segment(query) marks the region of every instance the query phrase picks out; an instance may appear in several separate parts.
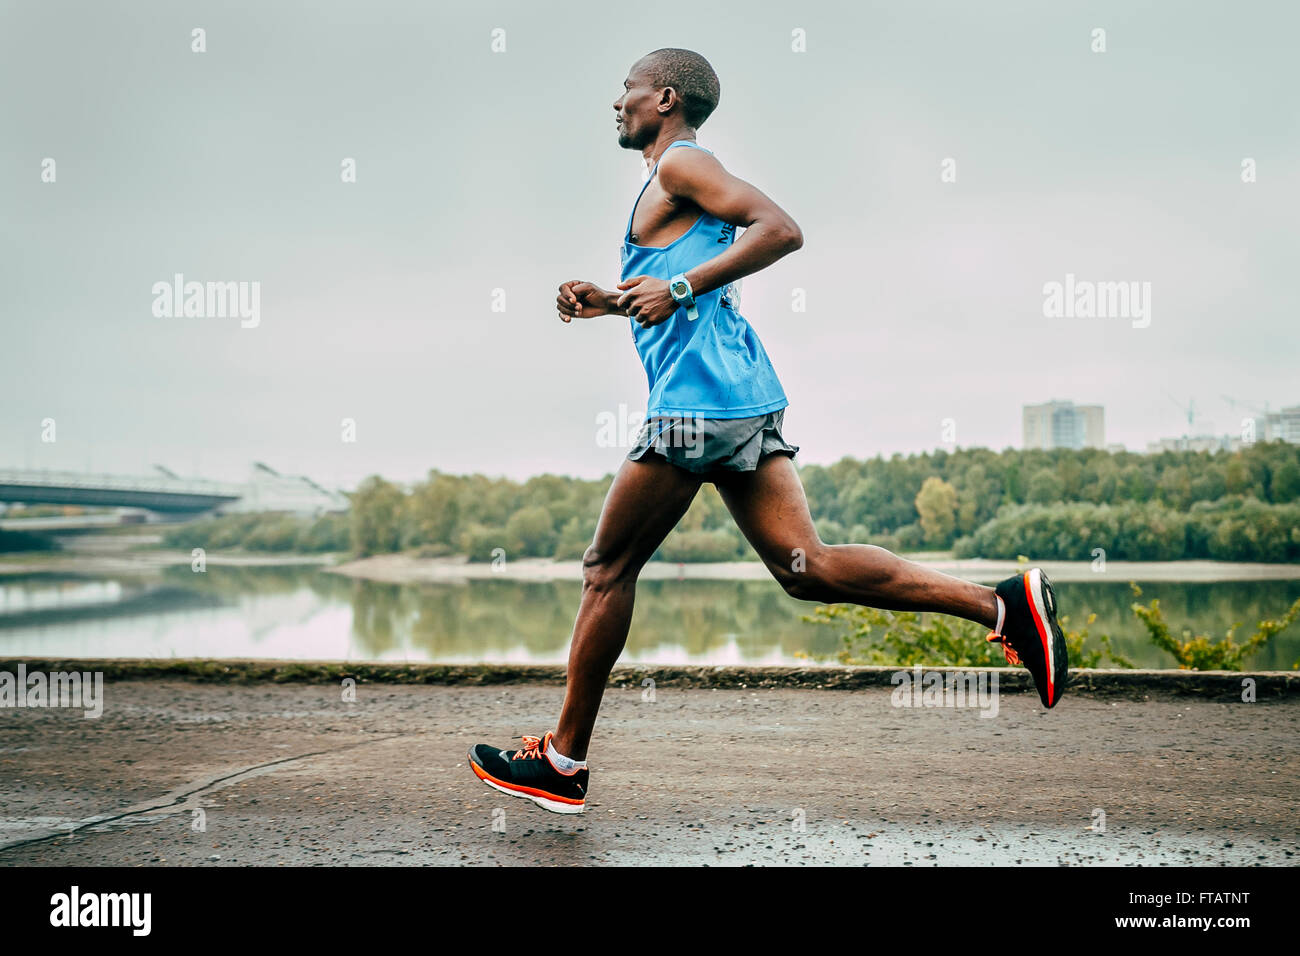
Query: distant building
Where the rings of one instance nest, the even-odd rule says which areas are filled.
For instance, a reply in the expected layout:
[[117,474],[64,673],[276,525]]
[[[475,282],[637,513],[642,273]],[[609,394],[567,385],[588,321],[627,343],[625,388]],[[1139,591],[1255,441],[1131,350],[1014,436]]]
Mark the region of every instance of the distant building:
[[220,513],[259,512],[284,512],[313,515],[328,512],[342,512],[349,508],[349,500],[342,493],[324,488],[305,476],[282,475],[263,463],[256,462],[249,480],[244,486],[244,494],[238,501],[220,508]]
[[1146,450],[1148,454],[1157,454],[1167,451],[1179,452],[1184,451],[1210,452],[1225,451],[1235,451],[1242,447],[1242,440],[1238,437],[1226,435],[1218,436],[1206,435],[1162,438],[1156,441],[1148,442]]
[[1265,441],[1282,441],[1300,444],[1300,405],[1282,408],[1280,412],[1265,413],[1262,417],[1262,426],[1259,430],[1258,439]]
[[1105,448],[1104,425],[1104,407],[1099,405],[1076,405],[1072,402],[1054,400],[1044,404],[1023,406],[1023,448],[1048,450],[1058,448]]

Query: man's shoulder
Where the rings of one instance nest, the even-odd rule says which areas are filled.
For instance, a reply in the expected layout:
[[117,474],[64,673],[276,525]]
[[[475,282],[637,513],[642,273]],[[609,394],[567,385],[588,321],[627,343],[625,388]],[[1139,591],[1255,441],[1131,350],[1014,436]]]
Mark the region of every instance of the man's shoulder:
[[683,169],[700,168],[718,162],[712,151],[691,141],[678,141],[665,150],[659,161],[659,168],[661,173],[666,169],[670,171]]
[[720,166],[712,152],[693,143],[684,147],[673,146],[666,150],[659,161],[657,174],[663,187],[670,193],[675,191],[674,187],[681,187],[708,174]]

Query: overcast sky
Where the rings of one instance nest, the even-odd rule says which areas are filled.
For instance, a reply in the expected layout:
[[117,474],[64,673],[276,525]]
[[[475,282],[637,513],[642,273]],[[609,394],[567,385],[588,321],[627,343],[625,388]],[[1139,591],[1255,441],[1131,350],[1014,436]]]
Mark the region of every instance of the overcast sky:
[[[740,3],[50,2],[0,2],[0,465],[140,472],[154,463],[210,477],[243,478],[252,460],[346,486],[371,473],[412,481],[431,468],[522,477],[546,471],[594,477],[616,470],[627,450],[598,441],[598,416],[644,409],[647,386],[625,317],[561,324],[553,308],[558,283],[580,277],[611,289],[618,279],[618,244],[644,175],[639,153],[618,149],[611,108],[630,65],[650,49],[681,45],[707,56],[721,78],[721,105],[697,135],[731,172],[758,185],[802,225],[804,248],[743,283],[742,311],[762,337],[790,399],[785,432],[805,463],[938,448],[944,418],[955,420],[957,445],[1020,446],[1021,404],[1057,398],[1105,405],[1107,440],[1133,447],[1187,430],[1177,402],[1196,401],[1198,430],[1237,431],[1245,414],[1222,397],[1277,407],[1300,403],[1296,214],[1300,206],[1300,132],[1295,105],[1300,17],[1293,2]],[[242,329],[239,318],[155,316],[153,285],[179,273],[190,281],[260,282],[260,324]],[[1151,283],[1150,317],[1046,318],[1043,286],[1075,279]],[[356,159],[356,183],[340,181],[344,158]],[[206,30],[206,53],[191,52],[193,28]],[[356,420],[356,442],[341,440],[341,420]],[[56,421],[56,442],[40,440],[45,418]],[[1243,160],[1253,159],[1257,182],[1242,182]],[[954,160],[956,182],[941,181],[945,159]],[[42,182],[44,160],[55,160],[55,182]]]

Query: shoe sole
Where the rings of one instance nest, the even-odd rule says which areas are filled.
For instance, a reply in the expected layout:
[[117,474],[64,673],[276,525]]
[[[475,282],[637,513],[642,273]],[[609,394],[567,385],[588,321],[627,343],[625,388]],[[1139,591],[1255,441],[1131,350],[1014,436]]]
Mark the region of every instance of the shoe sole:
[[549,811],[564,814],[575,814],[584,812],[585,802],[572,803],[548,796],[532,788],[518,788],[495,778],[477,764],[470,751],[467,756],[471,769],[480,780],[489,786],[505,794],[526,799]]
[[1055,593],[1046,577],[1040,569],[1035,568],[1025,573],[1023,579],[1034,625],[1042,643],[1047,666],[1048,688],[1048,708],[1055,706],[1064,691],[1068,670],[1068,655],[1063,634],[1057,622]]

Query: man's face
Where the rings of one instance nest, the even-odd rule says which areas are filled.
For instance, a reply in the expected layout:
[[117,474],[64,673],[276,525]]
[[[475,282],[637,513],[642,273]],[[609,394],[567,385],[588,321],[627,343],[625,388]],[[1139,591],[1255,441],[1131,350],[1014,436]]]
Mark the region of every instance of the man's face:
[[640,150],[652,143],[659,130],[660,118],[657,108],[659,93],[638,63],[633,67],[624,83],[624,93],[613,103],[618,123],[618,141],[621,148]]

